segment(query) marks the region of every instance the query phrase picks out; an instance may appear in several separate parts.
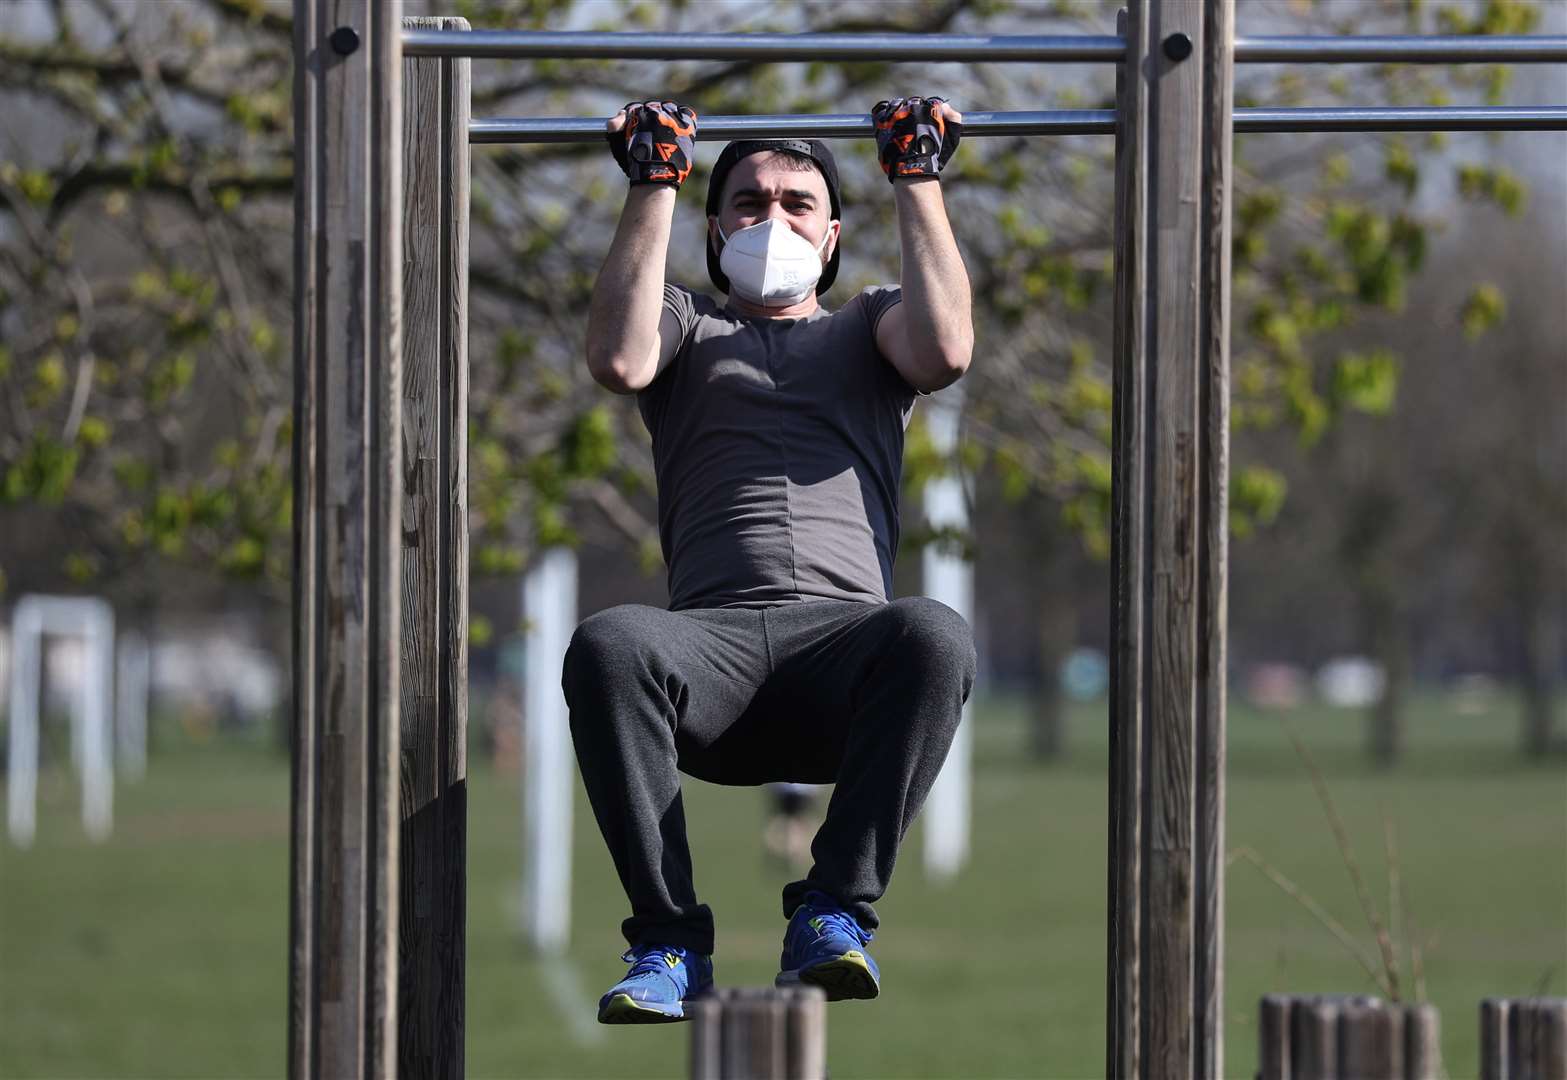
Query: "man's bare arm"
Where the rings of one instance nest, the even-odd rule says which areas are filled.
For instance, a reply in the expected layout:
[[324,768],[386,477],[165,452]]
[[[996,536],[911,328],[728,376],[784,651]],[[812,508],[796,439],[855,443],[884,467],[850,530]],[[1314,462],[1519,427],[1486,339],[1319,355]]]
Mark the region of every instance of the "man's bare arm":
[[677,190],[690,171],[696,127],[696,113],[675,103],[632,102],[606,121],[606,133],[613,155],[632,183],[608,255],[595,284],[590,303],[586,349],[587,364],[595,380],[616,393],[632,393],[650,384],[675,355],[681,338],[677,319],[663,308],[666,259]]
[[876,329],[876,345],[910,385],[922,392],[935,391],[959,379],[969,366],[973,345],[972,306],[969,280],[946,213],[939,175],[961,142],[962,114],[940,98],[906,97],[879,102],[872,110],[880,164],[893,183],[900,238],[902,301],[884,314]]
[[662,303],[667,253],[676,192],[671,186],[650,185],[630,188],[609,253],[595,283],[589,310],[586,352],[589,371],[597,382],[616,393],[632,393],[650,384],[672,358],[678,346],[678,326],[673,315],[665,312]]
[[894,185],[900,237],[902,302],[886,312],[877,327],[877,347],[913,388],[928,393],[953,383],[964,374],[970,363],[974,339],[970,283],[946,213],[940,183],[934,178],[900,181]]

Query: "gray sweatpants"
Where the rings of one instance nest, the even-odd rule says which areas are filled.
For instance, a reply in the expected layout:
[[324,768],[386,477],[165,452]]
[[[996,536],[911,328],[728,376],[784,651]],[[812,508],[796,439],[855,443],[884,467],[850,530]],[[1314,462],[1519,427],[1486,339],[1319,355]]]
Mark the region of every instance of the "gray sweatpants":
[[712,911],[695,897],[678,772],[723,785],[758,785],[775,780],[835,784],[823,824],[813,840],[811,872],[782,891],[785,918],[815,889],[834,897],[869,930],[879,925],[872,905],[888,888],[898,848],[945,760],[975,678],[976,658],[970,629],[961,616],[935,600],[918,597],[877,604],[824,600],[756,608],[688,609],[676,612],[628,604],[595,614],[579,625],[565,657],[563,680],[578,763],[594,813],[633,911],[621,928],[629,944],[666,944],[711,954],[714,936]]

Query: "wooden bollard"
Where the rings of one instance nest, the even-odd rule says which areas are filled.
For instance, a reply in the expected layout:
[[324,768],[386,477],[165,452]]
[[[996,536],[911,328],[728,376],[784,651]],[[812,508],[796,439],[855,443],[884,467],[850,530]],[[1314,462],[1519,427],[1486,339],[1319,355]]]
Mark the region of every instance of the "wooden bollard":
[[1480,1005],[1481,1049],[1480,1074],[1482,1080],[1559,1080],[1567,1076],[1567,998],[1487,998]]
[[1405,1006],[1404,1040],[1405,1044],[1405,1076],[1414,1080],[1434,1080],[1441,1075],[1440,1022],[1438,1011],[1434,1005],[1424,1003]]
[[720,989],[708,998],[686,1003],[691,1019],[691,1080],[826,1080],[825,994],[816,987],[744,987]]
[[1259,1080],[1436,1080],[1440,1074],[1439,1015],[1433,1006],[1389,1003],[1368,995],[1272,995],[1263,998],[1260,1007]]

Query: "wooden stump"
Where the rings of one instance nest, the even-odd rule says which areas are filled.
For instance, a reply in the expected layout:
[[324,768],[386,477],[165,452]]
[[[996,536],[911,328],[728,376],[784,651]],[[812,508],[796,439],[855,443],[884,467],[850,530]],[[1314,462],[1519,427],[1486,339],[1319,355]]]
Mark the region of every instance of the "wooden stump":
[[1259,1020],[1260,1043],[1259,1080],[1436,1080],[1440,1073],[1439,1016],[1433,1005],[1389,1003],[1367,995],[1272,995],[1262,998]]
[[708,998],[686,1004],[691,1018],[691,1080],[824,1080],[826,1073],[825,994],[818,988],[741,987],[721,989]]
[[1567,998],[1487,998],[1480,1005],[1481,1043],[1480,1077],[1484,1080],[1559,1080],[1567,1075]]

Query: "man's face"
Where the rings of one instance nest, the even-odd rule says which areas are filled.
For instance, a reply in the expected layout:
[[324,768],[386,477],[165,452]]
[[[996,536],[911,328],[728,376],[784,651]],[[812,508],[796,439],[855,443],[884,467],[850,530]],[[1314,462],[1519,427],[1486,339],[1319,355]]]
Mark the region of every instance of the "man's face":
[[738,230],[772,218],[781,220],[815,247],[831,234],[821,252],[823,263],[830,259],[837,242],[840,225],[831,219],[831,205],[825,178],[815,167],[800,169],[795,161],[771,152],[761,152],[741,159],[728,174],[717,218],[709,218],[710,242],[716,252],[723,247],[718,228],[730,237]]

